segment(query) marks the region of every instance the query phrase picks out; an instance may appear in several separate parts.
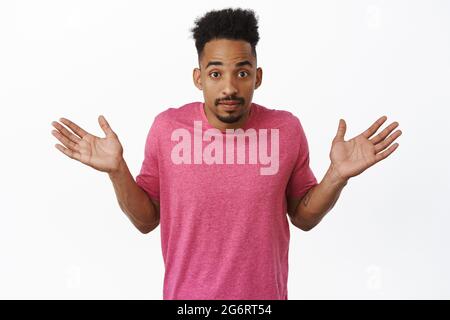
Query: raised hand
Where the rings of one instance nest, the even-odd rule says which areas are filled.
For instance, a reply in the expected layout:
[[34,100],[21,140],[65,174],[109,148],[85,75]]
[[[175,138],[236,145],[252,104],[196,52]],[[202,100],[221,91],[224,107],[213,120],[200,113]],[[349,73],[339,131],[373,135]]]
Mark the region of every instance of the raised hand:
[[331,164],[338,174],[344,181],[352,177],[358,175],[376,163],[384,159],[394,152],[400,144],[396,143],[391,145],[402,133],[399,129],[393,133],[389,134],[400,124],[397,122],[393,122],[377,135],[371,138],[377,131],[383,123],[388,119],[384,115],[365,131],[357,136],[347,141],[343,140],[346,130],[346,125],[345,120],[340,119],[337,134],[333,140],[330,155]]
[[[123,148],[117,136],[113,131],[106,120],[103,116],[98,116],[98,123],[107,137],[101,138],[93,135],[87,132],[71,121],[64,118],[60,118],[60,123],[53,120],[52,126],[58,130],[52,130],[52,134],[64,145],[56,144],[55,147],[67,156],[91,167],[97,170],[110,173],[118,169],[119,165],[123,160]],[[66,125],[71,131],[66,128],[62,124]]]

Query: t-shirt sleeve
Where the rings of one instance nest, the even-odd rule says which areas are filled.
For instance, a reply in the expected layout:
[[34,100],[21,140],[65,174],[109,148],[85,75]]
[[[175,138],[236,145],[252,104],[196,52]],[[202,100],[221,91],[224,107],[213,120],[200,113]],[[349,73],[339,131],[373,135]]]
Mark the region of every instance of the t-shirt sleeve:
[[160,195],[159,165],[158,161],[159,159],[159,128],[159,120],[157,116],[153,122],[149,131],[146,139],[144,159],[142,163],[141,169],[139,173],[136,177],[136,181],[137,185],[141,187],[149,196],[151,198],[159,201]]
[[292,172],[287,186],[286,193],[287,197],[294,198],[302,198],[310,188],[318,184],[315,176],[309,165],[309,151],[307,139],[304,132],[303,128],[300,122],[296,116],[295,126],[296,138],[293,139],[299,147],[297,148],[298,152],[295,164]]

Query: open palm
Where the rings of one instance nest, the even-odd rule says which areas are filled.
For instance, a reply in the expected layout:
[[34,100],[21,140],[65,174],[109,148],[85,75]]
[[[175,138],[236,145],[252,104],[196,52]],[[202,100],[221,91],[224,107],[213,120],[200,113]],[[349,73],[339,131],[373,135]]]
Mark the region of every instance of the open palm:
[[51,124],[58,130],[53,130],[52,134],[64,145],[56,144],[55,147],[70,158],[77,160],[100,171],[110,172],[118,168],[123,156],[123,148],[117,136],[110,127],[104,116],[99,116],[98,121],[106,136],[103,138],[95,136],[87,132],[71,121],[64,118],[59,119],[62,123],[72,130],[71,131],[56,121]]
[[399,130],[390,135],[391,132],[399,125],[398,122],[394,122],[373,138],[370,138],[380,127],[387,119],[384,115],[365,131],[357,136],[347,141],[343,140],[346,130],[346,125],[345,120],[340,119],[338,131],[336,136],[333,140],[332,147],[330,153],[330,159],[334,167],[342,179],[348,179],[358,175],[368,168],[372,166],[376,163],[384,159],[396,150],[398,143],[389,146],[403,133]]

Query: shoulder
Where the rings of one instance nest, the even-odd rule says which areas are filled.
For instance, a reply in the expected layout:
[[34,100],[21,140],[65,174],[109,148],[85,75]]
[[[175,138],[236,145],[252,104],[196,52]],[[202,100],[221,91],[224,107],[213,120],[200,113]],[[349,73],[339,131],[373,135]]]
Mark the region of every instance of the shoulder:
[[156,115],[155,120],[162,121],[169,121],[169,120],[195,113],[197,107],[198,108],[200,102],[190,102],[178,107],[170,107],[161,112]]
[[300,130],[302,130],[300,119],[295,114],[290,111],[279,108],[275,109],[276,108],[269,108],[255,103],[258,111],[258,120],[266,125],[266,126],[274,128],[281,128],[298,132]]
[[178,107],[170,107],[159,113],[155,117],[153,121],[153,126],[163,128],[171,128],[174,124],[184,120],[185,119],[190,119],[195,118],[196,114],[198,113],[198,109],[201,102],[190,102]]

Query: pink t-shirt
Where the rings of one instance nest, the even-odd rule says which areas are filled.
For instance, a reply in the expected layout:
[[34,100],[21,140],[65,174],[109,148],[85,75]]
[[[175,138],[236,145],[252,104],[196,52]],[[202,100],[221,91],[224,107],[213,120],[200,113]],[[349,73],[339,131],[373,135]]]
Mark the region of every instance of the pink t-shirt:
[[248,300],[287,299],[289,231],[286,196],[301,198],[317,181],[309,165],[309,156],[307,140],[299,119],[290,112],[270,109],[252,102],[249,118],[241,129],[222,132],[209,124],[205,115],[203,102],[193,102],[178,108],[170,108],[156,116],[147,136],[144,159],[140,173],[136,177],[137,184],[152,198],[160,201],[160,228],[162,252],[165,268],[163,299],[239,299]]

